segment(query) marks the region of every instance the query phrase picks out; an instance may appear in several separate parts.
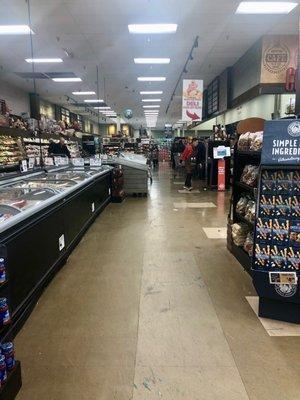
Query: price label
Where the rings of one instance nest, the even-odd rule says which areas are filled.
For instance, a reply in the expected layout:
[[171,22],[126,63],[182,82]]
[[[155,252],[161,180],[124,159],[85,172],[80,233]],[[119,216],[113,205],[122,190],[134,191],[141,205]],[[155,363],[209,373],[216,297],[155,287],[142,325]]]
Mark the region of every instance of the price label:
[[100,158],[90,158],[90,166],[93,167],[100,167],[102,164],[102,162]]
[[27,160],[22,160],[20,168],[21,172],[24,173],[28,171],[28,169]]
[[71,160],[71,161],[73,165],[73,166],[78,167],[84,167],[84,159],[82,158],[74,158],[72,159]]
[[38,167],[40,164],[40,157],[35,157],[35,162]]
[[56,166],[60,166],[61,164],[61,157],[59,156],[55,156],[54,159],[54,163]]
[[53,158],[51,157],[45,157],[45,165],[48,166],[52,166],[54,165]]
[[33,169],[35,165],[35,159],[34,157],[30,157],[29,160],[28,165],[28,169]]
[[69,159],[66,157],[61,157],[60,161],[60,165],[68,165],[69,163]]

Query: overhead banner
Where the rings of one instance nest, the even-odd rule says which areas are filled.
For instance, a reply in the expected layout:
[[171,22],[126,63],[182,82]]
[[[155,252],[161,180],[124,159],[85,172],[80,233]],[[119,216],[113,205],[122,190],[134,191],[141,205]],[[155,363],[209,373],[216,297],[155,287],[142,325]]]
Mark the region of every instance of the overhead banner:
[[295,120],[288,120],[268,121],[265,123],[262,154],[262,165],[283,165],[287,164],[298,165],[300,164],[300,120],[293,119]]
[[286,83],[287,70],[291,69],[296,70],[297,66],[298,48],[298,35],[267,35],[263,37],[262,48],[261,82],[262,83]]
[[203,80],[191,80],[185,79],[187,80],[183,80],[183,84],[182,107],[182,121],[190,122],[197,121],[202,121],[203,92]]

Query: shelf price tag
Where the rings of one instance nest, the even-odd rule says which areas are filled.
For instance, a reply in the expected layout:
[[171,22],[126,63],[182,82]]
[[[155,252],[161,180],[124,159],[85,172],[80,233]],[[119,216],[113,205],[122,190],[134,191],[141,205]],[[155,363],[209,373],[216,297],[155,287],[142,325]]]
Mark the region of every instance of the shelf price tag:
[[61,164],[61,157],[59,156],[55,156],[54,159],[54,163],[56,166],[60,166]]
[[45,161],[45,166],[52,166],[54,165],[53,158],[51,157],[45,157],[44,163]]
[[102,160],[99,158],[90,158],[90,166],[93,167],[100,167],[102,164]]
[[73,166],[78,167],[84,167],[84,158],[72,158],[71,161],[73,165]]
[[28,169],[27,160],[22,160],[21,163],[20,167],[21,173],[24,173],[28,171]]
[[33,169],[35,165],[35,159],[34,157],[30,157],[28,163],[28,169]]

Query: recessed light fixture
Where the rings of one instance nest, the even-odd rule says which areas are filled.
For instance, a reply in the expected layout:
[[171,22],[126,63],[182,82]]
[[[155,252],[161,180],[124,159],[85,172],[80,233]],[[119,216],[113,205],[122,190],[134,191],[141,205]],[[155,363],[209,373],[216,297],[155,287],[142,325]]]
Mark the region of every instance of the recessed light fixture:
[[94,109],[103,110],[111,110],[111,107],[103,107],[99,106],[101,107],[94,107]]
[[166,81],[166,77],[138,77],[137,80],[140,81],[145,81],[143,82],[147,81],[151,82]]
[[141,34],[158,34],[171,33],[175,33],[177,30],[177,24],[163,24],[157,23],[159,24],[130,24],[128,25],[128,29],[130,33]]
[[144,105],[143,107],[144,109],[148,108],[149,109],[156,108],[160,108],[160,105]]
[[265,2],[267,1],[261,2],[255,1],[253,2],[249,1],[244,1],[239,4],[235,14],[287,14],[293,10],[298,4],[293,2],[273,1]]
[[170,62],[170,58],[134,58],[134,63],[137,64],[169,64]]
[[93,95],[97,94],[93,91],[81,91],[83,92],[79,91],[72,92],[73,95],[79,95],[77,96],[88,95]]
[[140,94],[143,95],[159,95],[163,94],[163,91],[140,91]]
[[89,103],[102,103],[105,101],[102,99],[85,99],[84,102]]
[[34,34],[34,32],[32,31],[28,25],[0,25],[0,35],[4,35],[23,34],[30,34],[30,33]]
[[67,83],[70,82],[78,82],[82,81],[82,79],[78,77],[67,77],[65,78],[53,78],[51,79],[55,82],[63,82],[61,83],[65,82]]
[[163,100],[159,99],[142,99],[142,102],[160,102]]
[[61,63],[64,61],[60,58],[27,58],[24,60],[28,63]]

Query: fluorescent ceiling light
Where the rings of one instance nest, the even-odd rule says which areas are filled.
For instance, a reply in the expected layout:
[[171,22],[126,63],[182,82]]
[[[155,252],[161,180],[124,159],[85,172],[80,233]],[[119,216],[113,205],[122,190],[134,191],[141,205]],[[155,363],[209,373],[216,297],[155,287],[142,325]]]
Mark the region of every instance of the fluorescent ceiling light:
[[151,108],[149,109],[156,108],[160,108],[160,105],[146,105],[142,107],[145,108]]
[[89,103],[104,103],[104,100],[102,99],[85,99],[84,102]]
[[79,91],[72,92],[73,95],[79,95],[77,96],[86,95],[93,95],[97,94],[93,91],[81,91],[83,92]]
[[134,63],[137,64],[169,64],[170,62],[170,58],[134,58]]
[[236,14],[287,14],[295,8],[299,3],[285,2],[280,1],[258,2],[259,1],[252,2],[245,1],[240,3],[236,11]]
[[0,35],[20,34],[30,34],[30,33],[34,34],[34,33],[30,28],[28,25],[0,25]]
[[142,99],[142,102],[160,102],[163,100],[159,99]]
[[78,77],[70,77],[66,78],[53,78],[51,79],[55,82],[78,82],[82,81],[82,79]]
[[160,81],[166,81],[166,77],[138,77],[137,80],[140,81],[150,81],[148,82],[153,81],[151,82],[157,81],[155,82]]
[[147,114],[158,114],[159,112],[159,110],[146,110],[148,109],[144,110],[144,113]]
[[177,29],[177,24],[129,24],[128,27],[130,33],[141,34],[154,34],[171,33],[175,33]]
[[24,60],[28,63],[61,63],[64,61],[60,58],[27,58]]
[[103,107],[99,106],[101,107],[94,107],[94,109],[103,110],[111,110],[111,107]]
[[159,95],[163,94],[163,91],[140,91],[140,94],[143,95]]

